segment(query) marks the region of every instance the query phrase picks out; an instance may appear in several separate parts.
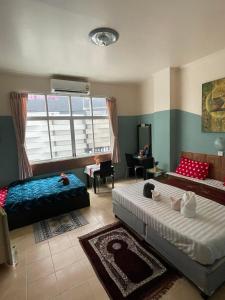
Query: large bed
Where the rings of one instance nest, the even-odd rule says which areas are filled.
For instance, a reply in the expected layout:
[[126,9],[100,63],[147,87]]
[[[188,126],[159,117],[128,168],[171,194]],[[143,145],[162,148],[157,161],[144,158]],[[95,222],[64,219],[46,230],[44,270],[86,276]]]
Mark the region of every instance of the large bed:
[[[203,181],[195,179],[185,178],[174,173],[170,173],[161,180],[150,179],[149,181],[155,185],[155,189],[161,193],[161,201],[157,202],[147,198],[143,197],[143,187],[146,182],[141,182],[118,188],[113,191],[113,208],[114,214],[136,231],[140,235],[164,257],[193,282],[205,295],[211,295],[225,280],[225,188],[221,180],[225,175],[225,158],[210,155],[208,159],[210,162],[210,178]],[[193,188],[196,193],[197,207],[197,214],[195,218],[185,218],[177,211],[172,210],[170,206],[170,196],[181,198],[185,190],[192,190]],[[184,156],[197,159],[203,161],[207,161],[207,155],[203,154],[183,153]]]
[[66,176],[68,176],[70,183],[69,185],[63,185],[62,182],[59,182],[60,176],[53,176],[45,178],[24,180],[15,182],[9,185],[5,203],[3,207],[7,214],[8,218],[9,228],[10,230],[27,225],[32,223],[77,209],[85,207],[90,205],[89,194],[84,183],[72,173],[66,175]]

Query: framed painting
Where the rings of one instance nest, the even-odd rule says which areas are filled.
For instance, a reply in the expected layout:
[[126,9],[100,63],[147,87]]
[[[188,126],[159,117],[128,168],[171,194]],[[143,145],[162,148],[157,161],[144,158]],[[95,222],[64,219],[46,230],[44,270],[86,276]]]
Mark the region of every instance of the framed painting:
[[225,132],[225,78],[216,80],[202,84],[202,132]]

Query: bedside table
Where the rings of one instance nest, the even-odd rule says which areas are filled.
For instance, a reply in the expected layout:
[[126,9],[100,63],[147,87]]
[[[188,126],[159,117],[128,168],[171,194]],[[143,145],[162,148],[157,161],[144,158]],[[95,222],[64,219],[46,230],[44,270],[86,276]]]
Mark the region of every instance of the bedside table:
[[165,172],[165,171],[159,168],[152,168],[150,169],[146,169],[146,171],[149,175],[150,173],[150,177],[157,177],[164,174]]

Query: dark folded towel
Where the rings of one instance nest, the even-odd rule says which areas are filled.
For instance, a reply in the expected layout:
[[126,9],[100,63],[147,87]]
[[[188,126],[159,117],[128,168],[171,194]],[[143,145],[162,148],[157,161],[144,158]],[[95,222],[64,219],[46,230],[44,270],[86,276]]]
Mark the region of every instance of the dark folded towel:
[[152,198],[152,189],[153,191],[155,187],[154,185],[150,183],[146,183],[144,186],[143,193],[144,196],[150,198]]

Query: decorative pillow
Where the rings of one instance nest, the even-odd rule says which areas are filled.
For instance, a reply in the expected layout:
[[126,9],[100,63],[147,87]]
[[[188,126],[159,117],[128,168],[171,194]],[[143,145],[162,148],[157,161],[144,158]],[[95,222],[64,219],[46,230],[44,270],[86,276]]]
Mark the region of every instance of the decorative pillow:
[[4,205],[5,203],[8,190],[8,188],[6,187],[2,187],[4,188],[0,188],[0,206],[3,207],[4,207]]
[[203,180],[208,176],[209,164],[210,163],[197,161],[185,157],[181,157],[180,162],[176,170],[176,173],[189,177],[195,178]]

